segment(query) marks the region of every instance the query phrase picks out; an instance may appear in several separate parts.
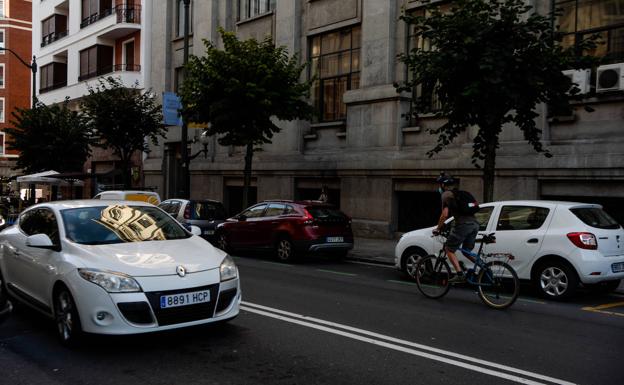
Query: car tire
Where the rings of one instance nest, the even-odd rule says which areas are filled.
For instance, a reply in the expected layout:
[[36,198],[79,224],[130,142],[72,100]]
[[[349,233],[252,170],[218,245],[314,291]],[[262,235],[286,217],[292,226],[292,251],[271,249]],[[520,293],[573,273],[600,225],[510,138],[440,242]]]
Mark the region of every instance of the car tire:
[[76,346],[82,338],[83,334],[79,315],[76,304],[69,290],[65,287],[62,287],[55,291],[54,300],[54,317],[56,325],[57,335],[61,343],[66,346]]
[[621,280],[617,279],[619,280],[614,280],[606,281],[594,284],[590,284],[586,285],[585,286],[592,291],[598,293],[610,293],[614,291],[620,286],[621,282]]
[[402,270],[411,280],[416,281],[416,267],[420,259],[427,254],[424,251],[416,249],[409,249],[403,254],[402,263]]
[[574,268],[568,264],[560,261],[552,260],[554,261],[542,262],[536,270],[533,282],[539,294],[545,298],[555,300],[564,300],[570,298],[575,292],[578,286],[579,280]]
[[278,259],[282,262],[292,262],[295,258],[295,250],[294,246],[292,242],[288,237],[283,236],[277,239],[275,246],[275,253]]

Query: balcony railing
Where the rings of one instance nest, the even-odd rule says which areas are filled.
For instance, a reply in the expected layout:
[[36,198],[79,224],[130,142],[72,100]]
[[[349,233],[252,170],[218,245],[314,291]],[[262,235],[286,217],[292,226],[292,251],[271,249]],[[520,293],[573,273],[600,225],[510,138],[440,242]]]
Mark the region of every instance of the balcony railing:
[[93,14],[88,17],[83,19],[80,25],[81,28],[85,28],[85,27],[109,16],[115,13],[117,16],[117,23],[126,23],[141,24],[141,17],[140,19],[141,12],[141,5],[118,5],[113,8],[106,9],[101,12]]
[[57,89],[68,86],[67,85],[67,81],[62,81],[64,82],[58,82],[46,87],[42,87],[39,89],[39,93],[41,94]]
[[54,32],[49,34],[42,37],[41,46],[42,47],[44,47],[68,35],[68,31],[66,30],[67,31]]
[[114,65],[110,65],[99,68],[95,71],[89,73],[83,74],[78,77],[78,80],[81,81],[85,80],[99,76],[105,75],[109,73],[122,71],[137,72],[141,70],[141,65],[119,64]]

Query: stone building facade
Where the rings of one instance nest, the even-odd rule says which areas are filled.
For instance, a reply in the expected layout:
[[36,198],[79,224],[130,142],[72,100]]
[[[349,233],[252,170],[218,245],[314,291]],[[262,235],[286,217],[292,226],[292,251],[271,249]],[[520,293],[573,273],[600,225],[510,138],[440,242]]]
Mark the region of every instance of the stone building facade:
[[[473,131],[469,130],[444,151],[432,158],[426,155],[437,139],[426,131],[441,124],[439,119],[424,115],[416,122],[405,119],[411,103],[405,95],[398,95],[393,85],[406,77],[406,69],[395,57],[410,45],[408,28],[399,18],[402,12],[418,11],[419,2],[404,0],[239,0],[204,0],[192,2],[191,54],[204,54],[202,39],[218,42],[217,26],[236,32],[242,38],[271,36],[276,44],[285,46],[312,67],[304,76],[319,75],[313,90],[312,101],[319,111],[316,121],[283,122],[281,132],[253,158],[253,197],[257,199],[317,199],[323,186],[328,188],[330,200],[353,218],[353,227],[357,235],[389,238],[400,232],[433,224],[439,212],[439,199],[434,181],[441,169],[460,178],[462,189],[471,190],[478,198],[482,193],[481,173],[470,162]],[[534,152],[517,128],[505,127],[497,160],[495,199],[565,199],[603,203],[620,221],[624,221],[624,93],[624,85],[611,91],[596,92],[596,68],[587,80],[591,86],[586,98],[577,105],[574,115],[555,120],[548,120],[540,107],[539,127],[543,130],[543,141],[554,157],[547,158]],[[222,200],[234,215],[240,209],[243,163],[243,149],[222,147],[212,138],[205,157],[199,156],[190,163],[192,197]],[[166,0],[166,6],[153,8],[151,88],[157,93],[175,90],[181,79],[183,41],[179,33],[181,0]],[[571,39],[588,31],[597,31],[612,39],[608,53],[614,63],[623,62],[622,24],[624,20],[624,1],[594,1],[603,16],[584,23],[583,1],[558,1],[567,10],[564,17]],[[168,137],[151,151],[144,163],[146,185],[155,186],[162,197],[175,197],[177,189],[180,152],[180,128],[171,126]],[[196,139],[201,129],[189,129],[192,154],[202,149]],[[548,13],[554,5],[549,1],[532,1],[538,12]],[[596,111],[590,114],[584,109],[588,104]]]

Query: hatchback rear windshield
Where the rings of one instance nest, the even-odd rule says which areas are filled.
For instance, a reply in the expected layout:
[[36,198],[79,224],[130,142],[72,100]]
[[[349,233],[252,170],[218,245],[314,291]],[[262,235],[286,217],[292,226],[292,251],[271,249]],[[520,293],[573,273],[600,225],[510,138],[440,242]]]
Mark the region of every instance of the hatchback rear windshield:
[[204,201],[198,201],[193,203],[192,210],[192,219],[197,220],[204,220],[225,219],[225,211],[223,206],[217,203]]
[[620,225],[608,214],[600,208],[594,207],[589,208],[576,208],[570,209],[581,221],[588,225],[592,227],[603,229],[619,229]]
[[305,208],[315,219],[322,220],[346,220],[346,215],[339,210],[331,207],[323,206],[310,206]]

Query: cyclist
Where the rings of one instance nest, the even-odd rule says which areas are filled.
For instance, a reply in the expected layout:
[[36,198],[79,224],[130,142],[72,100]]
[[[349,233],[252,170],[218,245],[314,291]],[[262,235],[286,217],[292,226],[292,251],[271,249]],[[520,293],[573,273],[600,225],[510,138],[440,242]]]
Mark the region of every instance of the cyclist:
[[468,250],[472,250],[475,246],[475,242],[479,229],[479,225],[475,216],[470,214],[463,214],[459,212],[455,192],[458,191],[456,179],[443,173],[435,180],[440,184],[439,192],[441,193],[442,207],[442,212],[438,222],[437,227],[434,231],[434,235],[439,234],[443,229],[445,225],[445,221],[450,217],[454,217],[453,224],[449,235],[444,245],[445,251],[457,274],[448,281],[456,283],[466,281],[466,275],[456,256],[457,249],[461,247]]

